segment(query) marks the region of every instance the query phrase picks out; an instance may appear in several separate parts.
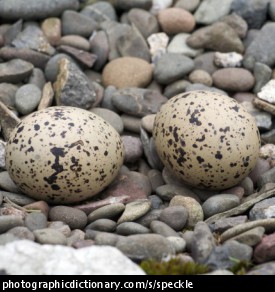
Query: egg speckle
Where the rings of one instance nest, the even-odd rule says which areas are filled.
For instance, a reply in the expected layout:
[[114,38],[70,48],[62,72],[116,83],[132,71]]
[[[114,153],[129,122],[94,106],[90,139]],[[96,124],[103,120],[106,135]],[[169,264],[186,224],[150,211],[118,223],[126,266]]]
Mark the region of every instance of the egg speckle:
[[124,149],[119,135],[112,126],[98,116],[88,111],[79,108],[56,106],[32,113],[19,123],[11,134],[6,147],[6,167],[12,179],[18,186],[22,192],[36,199],[43,200],[53,203],[72,203],[81,201],[96,195],[113,181],[123,163],[124,155]]
[[260,142],[260,136],[254,118],[239,104],[234,99],[218,93],[203,91],[195,91],[181,94],[170,99],[160,110],[156,116],[154,124],[153,134],[157,151],[164,165],[178,177],[188,184],[198,188],[218,190],[225,189],[234,186],[243,179],[251,172],[255,165],[259,154]]

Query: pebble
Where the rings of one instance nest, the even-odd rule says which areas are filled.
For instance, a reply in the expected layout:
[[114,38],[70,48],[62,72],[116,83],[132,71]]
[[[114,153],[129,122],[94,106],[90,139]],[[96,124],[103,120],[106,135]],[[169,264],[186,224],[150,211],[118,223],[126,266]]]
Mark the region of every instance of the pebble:
[[125,152],[124,162],[127,163],[132,163],[136,161],[141,157],[143,153],[143,149],[141,141],[139,137],[130,136],[126,136],[124,134],[121,138],[124,146]]
[[116,229],[116,233],[121,235],[125,235],[142,234],[150,233],[150,229],[147,228],[142,225],[135,222],[126,222],[119,224]]
[[4,171],[0,172],[0,188],[6,191],[13,193],[20,193],[20,192],[17,186],[13,181],[10,176],[8,172],[7,171]]
[[275,233],[274,233],[263,237],[263,238],[261,242],[257,245],[254,251],[254,258],[257,263],[262,263],[270,261],[275,259]]
[[157,220],[158,220],[160,215],[161,211],[160,209],[152,209],[143,216],[139,218],[136,222],[148,228],[149,228],[152,221]]
[[159,32],[161,33],[156,33],[147,38],[147,41],[149,45],[151,56],[152,62],[155,64],[160,57],[164,54],[166,53],[166,49],[169,41],[169,38],[167,34],[163,32]]
[[48,217],[49,209],[49,205],[44,201],[34,201],[36,202],[29,204],[27,204],[23,207],[27,210],[31,210],[29,211],[37,210],[41,211],[46,217]]
[[211,87],[213,82],[212,78],[208,72],[201,70],[197,69],[197,70],[192,71],[190,75],[189,76],[189,81],[193,83],[198,83]]
[[266,263],[254,266],[246,275],[275,275],[275,261],[271,261]]
[[25,226],[31,231],[37,230],[39,229],[43,229],[47,227],[47,218],[43,213],[37,212],[34,212],[27,214],[25,218]]
[[141,119],[136,117],[134,117],[130,115],[122,114],[121,116],[122,122],[123,120],[124,129],[131,132],[140,134],[141,123]]
[[20,217],[13,215],[8,215],[4,216],[0,216],[0,234],[1,234],[13,228],[14,227],[20,226],[24,226],[24,222],[23,221]]
[[12,234],[6,233],[2,234],[0,236],[0,244],[1,248],[2,246],[12,242],[20,240],[19,239],[19,238]]
[[274,0],[271,0],[269,4],[268,11],[268,13],[272,20],[273,22],[275,19],[275,4]]
[[20,206],[22,206],[33,203],[36,201],[22,194],[13,193],[9,192],[1,191],[0,189],[0,195],[4,197],[4,198],[6,197],[11,201],[16,204]]
[[17,90],[15,97],[15,104],[16,108],[20,114],[25,115],[29,114],[35,110],[40,102],[41,98],[41,90],[35,85],[31,84],[27,84],[22,86]]
[[228,194],[220,194],[215,196],[213,196],[208,199],[202,204],[202,208],[204,213],[205,218],[208,218],[218,213],[221,213],[228,210],[232,209],[240,204],[240,200],[236,195]]
[[152,133],[153,129],[154,122],[155,118],[156,115],[154,114],[150,114],[145,116],[141,119],[141,125],[147,132]]
[[53,221],[48,223],[48,228],[53,229],[61,233],[66,237],[69,237],[71,234],[71,230],[69,226],[65,223],[61,221]]
[[249,212],[249,219],[252,220],[266,219],[275,217],[275,198],[268,198],[270,199],[266,199],[260,202],[255,204]]
[[107,2],[100,1],[93,4],[85,6],[81,12],[81,14],[83,14],[93,19],[98,23],[102,22],[106,20],[112,20],[116,21],[117,19],[117,17],[116,12],[114,8],[111,4]]
[[99,232],[95,235],[94,240],[95,244],[98,245],[105,245],[116,246],[116,244],[120,236],[121,235],[119,235],[112,233],[103,232]]
[[261,176],[263,174],[269,170],[270,169],[270,165],[268,161],[265,159],[261,159],[259,158],[256,163],[256,165],[254,169],[252,171],[249,176],[255,185],[257,183]]
[[116,228],[116,222],[110,219],[109,219],[101,218],[103,219],[98,219],[94,221],[88,225],[86,226],[86,230],[90,229],[98,231],[109,232],[114,232]]
[[43,228],[45,229],[34,230],[33,233],[37,242],[43,244],[66,245],[67,241],[66,237],[60,232],[54,229],[50,228]]
[[194,231],[188,230],[187,229],[184,233],[180,233],[181,237],[185,240],[186,244],[186,250],[187,252],[191,253],[193,242],[192,244]]
[[202,264],[205,263],[215,247],[215,241],[213,236],[208,226],[205,222],[199,222],[194,226],[194,231],[192,235],[192,239],[191,254],[193,259],[197,262]]
[[35,85],[36,86],[41,90],[43,90],[44,85],[45,87],[46,82],[45,78],[44,73],[40,68],[34,68],[31,75],[29,79],[29,84]]
[[103,82],[104,86],[112,85],[118,88],[133,87],[146,87],[150,82],[152,78],[152,73],[153,71],[151,65],[147,62],[139,58],[129,57],[122,57],[114,60],[110,62],[105,66],[102,74]]
[[200,0],[191,0],[193,1],[187,0],[178,0],[174,6],[177,7],[183,8],[184,9],[190,12],[192,12],[196,10],[200,3]]
[[161,236],[168,237],[180,237],[180,235],[173,229],[170,226],[163,222],[157,220],[153,220],[150,225],[150,229],[151,229],[153,233],[163,235]]
[[15,99],[15,94],[18,88],[18,86],[13,84],[7,83],[0,83],[0,101],[4,103],[7,107],[14,107]]
[[125,209],[121,216],[118,220],[117,223],[120,224],[124,222],[129,222],[134,221],[146,214],[150,209],[151,207],[151,202],[147,199],[140,199],[138,200],[133,201],[135,202],[131,202],[127,204],[126,203]]
[[157,15],[161,10],[168,8],[172,6],[173,2],[172,0],[152,0],[152,7],[150,8],[150,12]]
[[194,16],[197,23],[206,25],[211,24],[215,22],[225,15],[229,14],[229,13],[231,9],[231,4],[234,0],[227,0],[223,1],[223,5],[220,5],[220,4],[219,0],[204,0],[206,1],[202,1],[195,13]]
[[115,218],[121,214],[124,210],[125,208],[124,204],[120,203],[115,203],[113,204],[107,205],[99,208],[91,212],[88,216],[88,222],[90,223],[97,220],[98,219],[102,219],[106,218],[107,219],[111,219]]
[[194,61],[195,68],[193,69],[199,69],[203,70],[207,72],[211,75],[219,68],[215,65],[214,60],[215,53],[213,52],[205,52],[207,53],[203,53],[195,58]]
[[265,231],[266,230],[262,227],[260,226],[251,229],[232,238],[229,240],[235,240],[239,242],[247,245],[252,247],[257,245],[262,239],[264,235]]
[[235,52],[223,53],[219,52],[215,52],[214,55],[214,62],[216,66],[224,68],[237,67],[241,67],[243,58],[244,57],[240,54]]
[[230,14],[225,16],[220,19],[223,23],[224,22],[233,28],[237,34],[241,39],[245,38],[247,36],[248,28],[247,22],[238,14],[234,12]]
[[165,54],[164,54],[160,57],[155,65],[154,70],[154,77],[155,79],[158,83],[166,85],[178,80],[186,75],[191,72],[194,68],[194,63],[192,59],[183,55],[174,53],[167,53]]
[[178,80],[166,86],[164,90],[164,96],[165,96],[170,99],[172,97],[176,95],[186,91],[186,89],[190,84],[190,82],[186,80]]
[[18,227],[11,228],[7,233],[8,234],[12,234],[16,237],[20,239],[24,239],[32,241],[36,240],[32,232],[26,227],[22,226],[18,226]]
[[243,223],[247,222],[248,219],[246,215],[242,215],[238,216],[225,218],[222,218],[209,225],[210,229],[214,232],[218,233],[222,233],[227,230],[233,227]]
[[187,221],[188,216],[188,212],[186,208],[182,206],[172,206],[164,209],[160,214],[159,220],[165,223],[169,226],[176,231],[181,231],[184,227]]
[[272,76],[272,70],[266,65],[259,62],[256,62],[254,66],[253,73],[254,76],[256,81],[253,90],[254,94],[255,93],[261,92],[260,91],[264,85],[266,85],[271,78]]
[[151,209],[160,209],[164,208],[164,205],[162,200],[156,195],[151,195],[147,198],[150,200],[151,204]]
[[179,237],[170,236],[166,237],[170,242],[173,246],[175,250],[175,252],[176,254],[184,252],[186,247],[186,243],[184,239],[180,237]]
[[175,7],[171,8],[167,8],[160,11],[157,16],[158,18],[159,23],[161,27],[164,32],[171,35],[183,32],[190,32],[194,29],[195,25],[195,19],[193,15],[189,12],[181,8],[178,8]]
[[202,207],[201,206],[194,198],[181,196],[180,195],[176,195],[176,196],[172,198],[169,204],[169,206],[182,206],[186,208],[188,212],[187,228],[188,227],[194,227],[198,222],[203,221],[204,216]]
[[71,229],[82,229],[86,226],[87,222],[87,215],[82,211],[76,208],[65,206],[56,206],[52,208],[51,207],[49,214],[49,219],[52,221],[61,221],[67,224],[68,224]]
[[135,261],[140,261],[148,259],[162,260],[168,256],[172,256],[176,253],[174,247],[169,240],[162,236],[158,234],[140,234],[136,235],[132,235],[125,237],[120,237],[116,245],[116,247],[125,255]]
[[76,229],[72,231],[69,237],[67,237],[67,245],[70,246],[71,246],[76,242],[80,240],[84,240],[85,234],[82,230]]
[[42,22],[41,27],[42,30],[47,40],[49,41],[50,45],[55,46],[59,45],[62,33],[61,28],[61,21],[59,18],[53,17],[49,17],[51,18],[47,18]]

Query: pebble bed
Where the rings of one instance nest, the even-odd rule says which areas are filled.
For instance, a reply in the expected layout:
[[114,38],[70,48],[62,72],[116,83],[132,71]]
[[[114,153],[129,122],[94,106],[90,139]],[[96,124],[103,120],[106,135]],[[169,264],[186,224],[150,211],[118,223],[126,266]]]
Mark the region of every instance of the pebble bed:
[[[219,0],[164,0],[120,1],[70,0],[56,1],[56,7],[50,6],[50,1],[20,0],[1,0],[0,5],[0,105],[0,245],[6,245],[24,239],[41,244],[62,245],[79,249],[90,246],[114,246],[135,263],[148,259],[161,260],[178,256],[184,263],[189,261],[207,265],[213,274],[231,274],[230,270],[235,264],[232,258],[253,263],[246,271],[247,274],[275,274],[275,130],[274,126],[275,102],[275,59],[274,55],[275,39],[275,0],[224,0],[221,6]],[[55,105],[74,106],[92,111],[110,123],[121,136],[125,150],[124,164],[114,182],[93,199],[73,206],[50,205],[43,201],[36,201],[22,194],[10,178],[5,166],[5,145],[12,130],[25,115]],[[254,116],[261,134],[262,146],[255,170],[239,184],[224,191],[204,191],[185,185],[164,167],[157,155],[152,137],[154,118],[163,103],[177,94],[198,89],[221,92],[235,99]],[[62,67],[65,58],[70,66]],[[69,76],[65,81],[60,77],[65,75]]]

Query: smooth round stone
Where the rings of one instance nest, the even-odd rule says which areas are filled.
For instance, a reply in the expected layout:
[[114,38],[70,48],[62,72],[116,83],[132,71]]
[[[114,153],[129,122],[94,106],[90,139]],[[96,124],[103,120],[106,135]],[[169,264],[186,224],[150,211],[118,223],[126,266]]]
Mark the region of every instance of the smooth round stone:
[[175,249],[176,254],[177,253],[181,253],[184,252],[186,247],[186,243],[184,239],[180,237],[169,236],[168,238],[167,236],[167,240],[169,240]]
[[193,239],[194,231],[188,230],[187,230],[182,234],[181,235],[184,240],[185,240],[186,244],[186,251],[190,253],[192,248]]
[[19,88],[16,93],[15,98],[15,104],[16,108],[20,114],[25,115],[26,115],[32,112],[38,105],[40,101],[41,97],[41,90],[36,86],[32,84],[26,84]]
[[139,118],[124,114],[122,114],[121,116],[122,122],[123,120],[124,130],[126,130],[135,133],[140,133],[141,121],[141,119]]
[[167,8],[159,12],[158,16],[158,20],[161,27],[164,32],[168,34],[176,34],[182,32],[190,32],[194,29],[195,25],[195,19],[193,15],[189,12],[181,8]]
[[125,134],[125,136],[121,136],[122,141],[124,146],[125,152],[124,162],[127,163],[132,163],[138,160],[142,156],[143,152],[143,150],[142,143],[139,137],[130,136],[126,136]]
[[204,202],[202,206],[205,218],[209,218],[213,215],[229,210],[236,207],[240,204],[240,200],[236,195],[226,194],[219,194],[221,195],[216,195],[211,197]]
[[194,63],[192,59],[183,55],[174,53],[165,53],[158,59],[155,65],[154,70],[154,77],[155,79],[158,83],[166,85],[178,80],[186,75],[194,69]]
[[42,70],[38,68],[34,68],[31,75],[29,79],[29,84],[35,85],[36,86],[42,91],[43,88],[46,82],[45,78],[44,73]]
[[121,203],[116,203],[108,205],[99,208],[91,212],[88,216],[88,222],[90,223],[97,220],[98,219],[111,219],[116,217],[121,214],[124,210],[125,209],[125,205]]
[[79,35],[67,35],[60,38],[59,45],[65,45],[69,46],[83,50],[88,51],[90,50],[90,45],[89,41],[85,38]]
[[160,215],[159,220],[165,223],[169,226],[176,231],[179,231],[183,229],[186,224],[188,217],[188,212],[186,208],[182,206],[170,206],[172,207],[168,207],[163,210]]
[[115,221],[108,219],[98,219],[94,221],[87,226],[86,225],[86,230],[90,229],[98,231],[109,232],[114,232],[116,228],[116,224],[117,225]]
[[190,12],[191,12],[195,11],[198,6],[199,6],[200,2],[200,0],[191,0],[193,1],[187,0],[178,0],[174,6],[175,7],[181,8],[186,10]]
[[138,261],[149,259],[161,260],[167,256],[172,256],[175,254],[175,250],[169,241],[164,237],[158,234],[140,234],[136,235],[132,235],[125,237],[120,237],[117,243],[116,247],[128,257],[133,260]]
[[152,221],[160,219],[159,218],[160,214],[162,210],[157,209],[153,209],[151,210],[143,216],[137,220],[135,221],[138,223],[144,226],[149,228]]
[[41,28],[44,34],[51,45],[54,46],[60,45],[61,33],[61,21],[59,18],[51,17],[53,18],[48,18],[43,21],[41,25]]
[[169,237],[170,236],[175,237],[179,237],[180,235],[168,225],[166,223],[156,220],[154,221],[152,221],[150,225],[150,229],[151,229],[153,233],[159,234],[165,237]]
[[246,196],[251,195],[254,191],[254,187],[253,182],[250,177],[246,177],[239,185],[244,189],[244,195]]
[[85,232],[81,231],[83,230],[76,229],[72,231],[69,237],[67,237],[67,244],[68,246],[72,246],[74,243],[80,240],[84,240],[85,236]]
[[154,114],[150,114],[145,116],[141,119],[141,125],[147,132],[152,133],[153,129],[154,121],[156,115]]
[[164,96],[165,96],[170,99],[171,98],[176,95],[186,91],[187,86],[191,85],[190,84],[190,82],[186,80],[178,80],[166,86],[164,90]]
[[168,8],[172,6],[173,2],[172,0],[152,0],[152,7],[150,8],[150,12],[155,15],[156,15],[162,10]]
[[9,192],[14,193],[20,193],[19,189],[18,188],[13,181],[10,176],[8,172],[7,171],[4,171],[0,172],[0,188]]
[[147,198],[150,200],[151,204],[151,208],[154,209],[163,209],[164,205],[162,200],[156,195],[151,195]]
[[255,204],[249,212],[249,219],[252,220],[266,219],[275,217],[275,198],[270,198],[261,201]]
[[116,233],[122,235],[126,235],[141,234],[150,233],[150,230],[142,225],[135,222],[125,222],[120,224],[119,224],[116,229]]
[[35,238],[32,232],[26,227],[22,226],[18,226],[11,229],[6,233],[11,234],[12,234],[18,238],[21,239],[25,239],[33,241],[35,240]]
[[151,82],[153,70],[152,67],[149,63],[142,59],[133,57],[120,57],[122,58],[117,58],[113,60],[106,65],[103,70],[102,77],[103,83],[105,87],[111,85],[112,85],[118,88],[133,87],[145,87]]
[[94,241],[96,245],[102,245],[115,246],[118,241],[118,240],[120,236],[116,234],[104,232],[100,232],[95,235]]
[[253,87],[255,83],[255,79],[253,75],[247,70],[242,68],[223,68],[225,69],[220,69],[215,72],[212,76],[214,85],[219,88],[224,90],[241,92],[244,91],[248,91]]
[[47,218],[43,213],[37,212],[33,212],[28,214],[27,214],[25,218],[25,224],[27,228],[31,231],[37,230],[39,229],[43,229],[47,227]]
[[120,116],[116,113],[108,109],[97,107],[99,108],[92,108],[90,111],[96,114],[102,118],[114,127],[120,135],[123,131],[124,127],[123,122]]
[[169,204],[169,206],[182,206],[186,208],[188,212],[187,228],[188,227],[193,227],[195,226],[197,222],[203,221],[204,217],[204,213],[202,208],[200,204],[194,199],[190,197],[186,197],[178,195],[176,195],[176,196],[172,198]]
[[60,232],[56,230],[50,228],[47,228],[43,229],[35,230],[33,233],[35,237],[36,242],[40,243],[41,244],[47,244],[62,245],[66,245],[67,241],[66,237]]
[[229,194],[234,195],[238,197],[239,197],[240,201],[243,198],[244,194],[244,189],[240,186],[234,186],[234,187],[224,190],[219,194]]
[[198,196],[191,190],[187,187],[174,185],[175,184],[164,184],[156,189],[156,194],[162,199],[166,201],[170,201],[173,197],[178,196],[176,195],[187,197],[191,197],[200,202],[200,200]]
[[61,221],[67,224],[68,224],[71,229],[81,229],[85,227],[87,223],[87,215],[81,210],[72,207],[64,206],[56,206],[52,208],[51,207],[49,214],[49,219],[52,221]]
[[207,72],[203,70],[197,70],[199,69],[192,71],[190,75],[189,76],[189,81],[193,83],[200,83],[211,87],[213,82],[211,75]]
[[48,224],[48,228],[53,229],[61,233],[66,237],[69,237],[71,234],[71,230],[69,226],[65,223],[61,221],[52,221],[54,222],[49,222]]

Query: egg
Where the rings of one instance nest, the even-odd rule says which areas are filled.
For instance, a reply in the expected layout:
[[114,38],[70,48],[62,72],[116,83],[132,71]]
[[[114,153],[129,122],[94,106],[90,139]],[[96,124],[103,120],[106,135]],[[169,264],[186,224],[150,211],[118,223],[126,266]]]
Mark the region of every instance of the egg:
[[6,147],[6,167],[12,179],[22,192],[33,198],[46,201],[55,204],[59,203],[68,204],[78,202],[90,198],[97,194],[111,183],[118,173],[123,163],[124,155],[124,149],[119,135],[111,125],[95,114],[77,107],[55,106],[31,114],[22,120],[12,132]]
[[260,142],[260,135],[254,119],[244,108],[233,99],[227,96],[218,93],[203,91],[193,91],[177,95],[164,104],[156,115],[154,123],[153,134],[157,152],[164,165],[176,176],[185,183],[198,188],[205,189],[220,190],[232,187],[249,175],[256,163],[259,154]]

